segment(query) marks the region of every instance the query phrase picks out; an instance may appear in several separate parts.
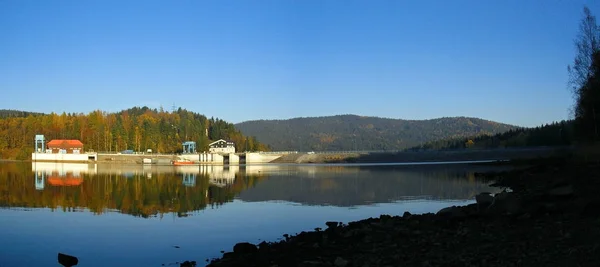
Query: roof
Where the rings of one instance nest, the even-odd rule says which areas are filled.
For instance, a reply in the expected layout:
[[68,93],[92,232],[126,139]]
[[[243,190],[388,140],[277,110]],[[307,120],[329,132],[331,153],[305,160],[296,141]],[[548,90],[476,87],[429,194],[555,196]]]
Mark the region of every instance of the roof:
[[83,143],[81,141],[77,140],[70,140],[58,139],[54,139],[47,143],[47,146],[50,147],[83,147]]
[[221,141],[224,141],[228,143],[232,143],[233,145],[233,142],[229,140],[220,139],[218,140],[213,142],[208,145],[210,146],[217,143]]
[[64,178],[53,176],[52,176],[48,178],[48,180],[49,184],[55,186],[77,186],[83,183],[83,179],[79,178]]

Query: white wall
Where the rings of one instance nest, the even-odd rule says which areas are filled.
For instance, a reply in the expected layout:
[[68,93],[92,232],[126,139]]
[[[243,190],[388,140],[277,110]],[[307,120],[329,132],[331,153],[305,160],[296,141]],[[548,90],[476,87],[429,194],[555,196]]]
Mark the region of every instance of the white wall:
[[37,153],[32,153],[32,160],[35,161],[88,161],[88,154],[57,154]]
[[240,160],[238,155],[234,154],[229,154],[229,164],[239,164],[239,162]]
[[252,163],[267,163],[272,161],[282,156],[283,155],[271,154],[249,153],[246,153],[246,162],[247,164]]
[[214,153],[235,153],[235,147],[231,146],[230,147],[226,147],[222,148],[222,147],[213,148],[209,148],[209,152]]

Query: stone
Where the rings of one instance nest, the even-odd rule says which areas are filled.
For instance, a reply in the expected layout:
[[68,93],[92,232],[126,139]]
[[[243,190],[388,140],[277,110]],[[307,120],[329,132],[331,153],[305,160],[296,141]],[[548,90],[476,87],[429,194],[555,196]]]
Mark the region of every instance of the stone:
[[406,219],[411,217],[413,215],[409,212],[407,211],[405,212],[404,212],[402,217]]
[[338,267],[344,267],[348,265],[348,261],[340,257],[337,257],[334,262],[334,265]]
[[461,218],[466,216],[466,215],[463,210],[459,207],[455,206],[450,207],[444,208],[437,212],[436,215],[441,216],[455,218]]
[[246,242],[241,242],[243,243],[238,243],[234,246],[233,251],[234,253],[239,254],[237,253],[242,254],[254,253],[258,252],[258,248],[254,245]]
[[581,212],[582,216],[597,217],[600,213],[600,201],[591,201],[587,203],[586,203],[583,208]]
[[490,208],[497,212],[513,214],[517,214],[522,212],[522,207],[520,201],[514,193],[505,192],[501,192],[495,196],[493,205]]
[[196,265],[196,261],[186,261],[182,263],[181,262],[180,267],[195,267]]
[[60,253],[58,253],[58,262],[62,265],[66,267],[74,266],[78,264],[78,258],[74,256],[69,255]]
[[547,195],[554,197],[565,197],[570,196],[574,194],[574,190],[572,186],[573,185],[561,185],[563,186],[556,187],[547,191]]
[[476,196],[476,201],[479,209],[485,209],[489,207],[494,201],[494,196],[491,195],[491,193],[485,192],[483,193],[481,193]]
[[326,222],[326,224],[328,227],[329,228],[334,228],[338,226],[338,222],[337,222],[330,221]]
[[260,251],[265,251],[269,249],[269,244],[267,242],[263,241],[262,242],[258,244],[258,247]]

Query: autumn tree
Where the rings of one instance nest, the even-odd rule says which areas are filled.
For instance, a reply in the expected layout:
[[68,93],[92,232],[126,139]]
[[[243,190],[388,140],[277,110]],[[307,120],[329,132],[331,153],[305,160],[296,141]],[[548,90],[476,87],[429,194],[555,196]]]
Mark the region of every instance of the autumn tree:
[[[24,113],[28,117],[18,117],[19,113],[12,112],[10,116],[0,117],[0,158],[13,158],[26,159],[30,157],[33,144],[33,137],[37,134],[44,134],[48,140],[55,139],[78,139],[84,142],[84,150],[107,151],[120,151],[130,149],[141,151],[149,149],[163,153],[170,153],[181,150],[181,143],[185,141],[193,141],[197,143],[199,151],[206,151],[210,140],[227,139],[234,141],[239,152],[246,148],[246,137],[231,124],[220,119],[207,119],[206,116],[179,108],[176,112],[167,112],[138,107],[115,113],[108,113],[97,110],[87,114],[55,114],[43,115]],[[253,138],[250,145],[251,150],[258,150],[265,147]]]

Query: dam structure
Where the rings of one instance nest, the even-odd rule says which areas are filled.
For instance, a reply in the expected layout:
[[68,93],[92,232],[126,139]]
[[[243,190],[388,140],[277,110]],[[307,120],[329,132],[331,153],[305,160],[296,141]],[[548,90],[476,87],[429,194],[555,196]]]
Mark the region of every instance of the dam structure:
[[97,160],[97,153],[93,152],[84,152],[83,143],[78,140],[74,140],[54,139],[47,143],[44,135],[36,135],[34,141],[34,150],[32,154],[32,161],[53,162],[88,162]]
[[108,153],[98,153],[97,161],[101,162],[128,163],[137,164],[160,165],[172,165],[172,161],[177,160],[186,160],[201,165],[228,165],[251,164],[262,164],[271,162],[285,155],[271,152],[267,153],[259,152],[227,153],[208,153],[210,152],[198,153],[170,154],[150,153],[144,153],[140,152],[136,154]]

